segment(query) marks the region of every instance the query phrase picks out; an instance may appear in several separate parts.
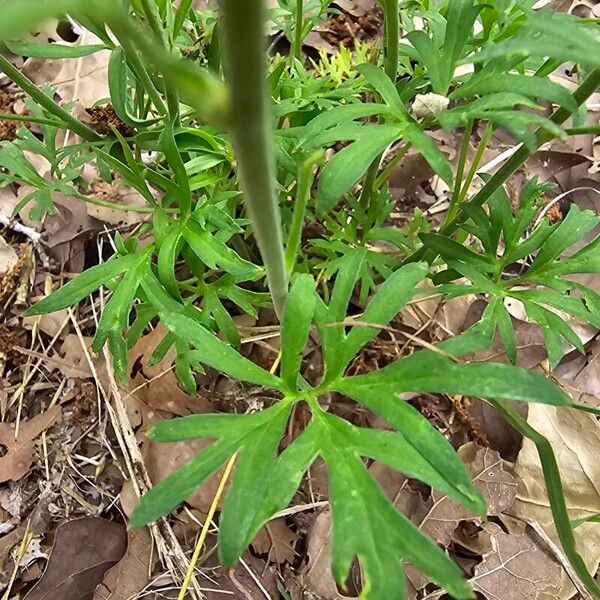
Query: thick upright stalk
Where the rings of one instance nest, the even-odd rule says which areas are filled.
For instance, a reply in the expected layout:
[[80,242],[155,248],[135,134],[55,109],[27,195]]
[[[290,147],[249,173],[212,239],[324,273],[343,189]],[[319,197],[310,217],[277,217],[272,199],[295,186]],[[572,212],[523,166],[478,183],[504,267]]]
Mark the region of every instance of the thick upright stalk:
[[[504,183],[512,175],[528,160],[530,156],[544,144],[554,138],[546,130],[538,129],[536,143],[532,149],[522,145],[517,150],[487,182],[480,190],[467,204],[473,206],[482,206]],[[575,91],[573,97],[577,105],[581,106],[590,95],[595,92],[600,85],[600,69],[596,69],[589,74]],[[440,234],[448,236],[455,232],[466,217],[465,213],[461,210],[457,216],[440,230]],[[562,125],[572,114],[571,110],[561,107],[552,115],[551,120],[558,125]],[[405,264],[422,260],[427,253],[427,248],[423,247],[407,257],[403,262]]]
[[240,182],[257,242],[264,262],[268,282],[276,312],[281,319],[287,291],[287,280],[281,223],[278,201],[275,191],[275,165],[272,136],[272,124],[268,100],[268,89],[265,66],[266,50],[264,29],[265,19],[265,3],[261,1],[235,0],[221,0],[223,13],[226,71],[231,97],[231,126]]
[[4,55],[0,52],[0,70],[11,80],[25,91],[36,103],[40,105],[53,115],[57,117],[64,123],[66,127],[79,136],[89,142],[94,142],[99,141],[103,138],[93,130],[82,123],[59,105],[51,98],[44,93],[30,80],[9,62]]
[[385,71],[389,78],[395,83],[398,68],[399,54],[399,4],[398,0],[382,0],[384,11],[384,22],[385,34],[384,63]]

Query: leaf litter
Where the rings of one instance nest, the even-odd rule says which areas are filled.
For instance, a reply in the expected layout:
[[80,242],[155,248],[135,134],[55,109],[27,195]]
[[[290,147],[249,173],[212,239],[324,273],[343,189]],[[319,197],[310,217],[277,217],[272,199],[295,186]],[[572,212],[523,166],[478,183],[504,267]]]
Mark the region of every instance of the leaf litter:
[[[147,529],[126,533],[119,510],[130,513],[127,496],[134,496],[114,433],[106,424],[106,411],[97,400],[95,386],[110,387],[103,360],[88,361],[76,330],[38,319],[38,323],[27,323],[31,354],[23,354],[24,364],[8,358],[0,402],[9,420],[0,424],[0,546],[8,558],[24,536],[24,524],[43,509],[27,566],[47,564],[38,582],[28,580],[25,568],[16,587],[30,600],[61,598],[128,600],[155,583],[154,591],[175,586],[171,576],[155,557],[154,540]],[[477,400],[466,407],[488,445],[475,445],[476,430],[459,413],[460,398],[417,397],[411,400],[453,441],[489,506],[485,521],[443,496],[379,464],[370,464],[370,471],[393,500],[459,562],[476,590],[487,600],[573,598],[576,592],[555,554],[529,524],[535,521],[552,540],[555,535],[535,448],[508,428],[487,404]],[[208,598],[265,598],[263,589],[277,598],[277,581],[298,592],[294,598],[352,598],[361,585],[360,569],[353,568],[348,597],[339,591],[329,569],[329,533],[331,522],[328,510],[310,508],[272,521],[258,534],[244,564],[228,575],[214,562],[214,536],[201,566]],[[141,367],[131,372],[127,386],[122,391],[131,426],[136,431],[152,482],[158,482],[198,450],[198,441],[162,446],[143,440],[143,432],[160,417],[205,412],[231,405],[208,394],[190,396],[181,390],[170,366],[172,356],[150,368],[146,362],[160,332],[154,331],[129,352]],[[571,517],[580,518],[600,513],[599,474],[594,458],[600,442],[598,420],[590,414],[530,405],[526,419],[551,440],[563,474]],[[134,226],[144,221],[140,215],[80,204],[69,198],[54,197],[59,213],[48,217],[42,225],[21,212],[22,221],[40,230],[58,272],[80,272],[85,268],[86,253],[108,228]],[[568,191],[581,187],[598,187],[599,141],[578,136],[572,149],[557,145],[534,155],[524,170],[560,184],[555,194],[568,193],[560,209],[572,202],[584,205],[597,196]],[[109,95],[106,80],[107,56],[101,53],[75,60],[26,59],[23,69],[39,84],[51,81],[64,101],[78,100],[80,113]],[[481,300],[469,297],[443,304],[435,299],[415,305],[404,315],[402,326],[435,342],[466,328],[469,313]],[[443,189],[430,184],[433,173],[417,153],[410,152],[393,172],[391,183],[399,217],[415,204],[427,211],[444,199]],[[331,21],[306,44],[317,49],[380,35],[371,1],[337,2],[347,12]],[[597,331],[590,332],[587,356],[566,356],[556,373],[575,399],[595,404],[599,395]],[[219,471],[178,512],[177,536],[189,551],[213,497]],[[526,321],[515,318],[520,362],[528,368],[539,368],[545,361],[543,343]],[[87,182],[94,197],[137,206],[141,197],[118,179],[102,185],[93,172]],[[579,548],[592,572],[600,563],[600,527],[587,522],[575,530]],[[292,503],[299,508],[328,500],[326,479],[315,462],[308,480]],[[20,236],[11,232],[0,240],[0,277],[18,264]],[[386,354],[398,352],[398,343],[382,334],[364,357],[365,365],[387,361]],[[411,570],[409,589],[415,598],[433,598],[442,595]],[[90,306],[76,316],[87,332],[94,319]],[[489,159],[511,145],[510,138],[494,140]],[[500,344],[475,358],[503,360]],[[218,385],[234,398],[246,392],[223,380]],[[7,310],[8,326],[20,330],[19,312]],[[273,362],[277,353],[263,347],[251,350]],[[217,388],[213,373],[202,378],[207,390]],[[16,409],[20,402],[24,408],[15,440]],[[56,40],[57,30],[52,27],[39,34]],[[28,191],[23,185],[13,198],[23,197]],[[585,284],[600,290],[597,277]],[[373,415],[356,415],[357,420],[373,420]],[[455,157],[458,140],[450,141]],[[15,203],[8,196],[1,206]],[[27,376],[27,389],[18,391]],[[57,427],[65,430],[54,439]]]

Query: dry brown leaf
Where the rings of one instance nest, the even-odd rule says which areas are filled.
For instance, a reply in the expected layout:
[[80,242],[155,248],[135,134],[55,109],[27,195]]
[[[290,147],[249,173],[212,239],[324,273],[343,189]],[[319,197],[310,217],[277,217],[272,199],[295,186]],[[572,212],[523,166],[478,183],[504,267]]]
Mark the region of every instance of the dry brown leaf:
[[[213,441],[201,439],[174,443],[158,443],[146,440],[142,447],[142,452],[147,469],[153,484],[158,484],[176,470],[183,466],[202,450],[213,443]],[[223,466],[201,484],[191,496],[187,499],[187,503],[205,516],[208,512],[216,493],[224,468]]]
[[[54,361],[49,357],[45,358],[49,364],[54,363],[64,376],[68,378],[81,378],[83,379],[95,377],[83,349],[79,337],[75,334],[68,334],[65,338],[60,348],[60,353],[64,355],[60,361]],[[91,337],[84,336],[84,342],[88,352],[91,357],[97,375],[105,390],[109,390],[106,362],[103,357],[96,357],[91,349],[92,341]]]
[[122,559],[105,573],[103,581],[95,590],[93,600],[129,600],[138,594],[148,582],[152,555],[152,538],[148,528],[139,528],[128,532],[127,550]]
[[294,548],[299,536],[287,526],[283,517],[269,521],[257,535],[252,542],[252,546],[257,553],[267,555],[267,561],[282,564],[286,562],[291,563],[295,557],[296,553]]
[[[529,407],[528,423],[549,440],[555,453],[562,479],[565,498],[570,518],[577,519],[600,513],[600,464],[597,459],[600,452],[600,424],[594,415],[584,412],[532,403]],[[515,464],[515,474],[519,483],[517,497],[512,511],[518,518],[539,522],[550,538],[558,542],[538,454],[534,445],[530,440],[524,439],[523,446]],[[577,547],[590,571],[595,574],[600,563],[600,527],[594,523],[586,523],[574,530]],[[572,584],[566,582],[560,597],[568,598],[573,589]]]
[[318,598],[322,600],[350,600],[351,597],[340,594],[331,570],[330,548],[331,518],[330,511],[326,510],[320,513],[316,518],[308,534],[307,551],[309,562],[303,575],[303,580],[307,588]]
[[555,375],[561,384],[571,396],[574,401],[597,406],[600,398],[600,340],[597,340],[591,344],[588,354],[584,356],[577,354],[569,361],[565,361],[559,365],[555,371]]
[[[495,408],[488,403],[476,398],[472,400],[468,410],[468,414],[476,423],[480,431],[484,435],[490,449],[497,451],[505,460],[512,462],[516,459],[521,447],[522,437],[498,412]],[[516,404],[515,408],[523,417],[527,417],[527,406],[524,404]]]
[[63,309],[52,313],[35,316],[24,316],[22,322],[24,327],[31,329],[35,326],[41,331],[53,338],[62,331],[66,331],[65,323],[68,323],[69,318],[67,309]]
[[[110,56],[110,50],[105,50],[76,59],[48,59],[30,58],[25,61],[23,72],[38,85],[52,84],[63,103],[76,101],[86,108],[93,106],[98,101],[109,97],[108,78],[108,63]],[[81,39],[81,43],[90,44],[103,43],[90,32],[85,32]],[[61,43],[65,43],[62,39]]]
[[0,275],[8,273],[14,268],[18,261],[18,256],[17,252],[13,249],[11,245],[6,242],[4,238],[0,235]]
[[15,440],[15,423],[0,423],[0,445],[5,448],[5,454],[0,457],[0,484],[11,480],[17,481],[27,473],[33,461],[33,454],[37,438],[47,429],[56,422],[61,413],[60,407],[55,406],[27,421],[21,421],[19,429],[18,438]]
[[537,176],[539,180],[544,182],[553,180],[557,174],[582,164],[588,165],[592,162],[590,158],[572,151],[546,150],[540,150],[532,155],[526,163],[526,167],[529,177]]
[[428,180],[434,175],[434,171],[420,153],[411,150],[393,169],[390,175],[389,182],[391,194],[394,199],[402,199],[413,196],[420,185]]
[[335,4],[336,4],[344,11],[351,14],[356,17],[363,16],[368,14],[376,9],[376,0],[336,0]]
[[45,571],[39,582],[26,596],[26,600],[57,600],[62,599],[93,600],[95,587],[101,582],[105,572],[122,558],[126,548],[126,530],[124,525],[97,518],[83,518],[64,523],[57,530],[50,558]]
[[470,584],[488,600],[537,600],[555,598],[560,586],[561,567],[527,534],[519,536],[507,534],[496,523],[484,523],[483,528],[491,536],[492,552],[483,556],[483,561],[475,567],[474,575]]
[[228,572],[220,568],[215,572],[211,573],[211,581],[207,582],[204,593],[206,600],[265,600],[265,598],[278,598],[279,594],[277,588],[275,572],[265,561],[247,552],[241,557],[245,564],[238,562],[236,566]]
[[0,188],[0,216],[10,219],[12,216],[14,209],[18,204],[19,200],[16,194],[15,194],[10,186]]
[[[88,185],[88,192],[91,197],[118,205],[136,207],[149,206],[147,201],[136,189],[124,184],[120,176],[116,175],[113,181],[108,183],[103,180],[96,166],[89,164],[84,167],[82,177]],[[99,221],[108,223],[117,226],[130,226],[146,221],[151,218],[151,213],[143,213],[96,205],[88,203],[87,210],[89,215]]]
[[[517,484],[513,475],[505,469],[504,462],[498,453],[488,448],[479,448],[472,442],[459,449],[459,455],[466,465],[472,477],[474,484],[483,495],[487,505],[488,516],[497,516],[512,506],[515,499]],[[413,519],[424,532],[444,546],[448,546],[452,540],[454,531],[457,527],[460,521],[468,521],[481,522],[479,517],[449,497],[433,490],[429,501],[423,505],[418,513],[413,515]]]

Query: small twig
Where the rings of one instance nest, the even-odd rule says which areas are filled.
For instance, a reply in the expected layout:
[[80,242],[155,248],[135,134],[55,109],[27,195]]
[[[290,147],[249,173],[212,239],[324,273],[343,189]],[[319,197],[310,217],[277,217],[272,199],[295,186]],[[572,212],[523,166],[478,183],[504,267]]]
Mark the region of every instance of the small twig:
[[0,213],[0,225],[12,230],[27,237],[31,242],[41,261],[44,268],[49,268],[50,264],[50,259],[46,253],[42,245],[42,234],[33,228],[26,226]]
[[278,512],[270,519],[272,520],[293,515],[302,512],[315,509],[327,507],[329,505],[329,501],[320,501],[291,507]]
[[532,228],[533,230],[537,227],[544,217],[552,207],[565,197],[574,192],[579,191],[591,191],[596,193],[600,196],[600,190],[589,186],[583,186],[574,188],[560,194],[545,206],[538,216]]

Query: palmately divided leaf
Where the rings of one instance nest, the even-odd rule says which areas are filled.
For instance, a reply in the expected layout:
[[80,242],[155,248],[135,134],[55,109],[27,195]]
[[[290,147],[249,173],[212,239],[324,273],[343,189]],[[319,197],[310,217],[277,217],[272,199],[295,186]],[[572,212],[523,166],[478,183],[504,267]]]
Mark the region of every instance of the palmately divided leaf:
[[[427,483],[442,490],[478,514],[485,512],[485,504],[480,494],[473,486],[470,478],[464,466],[447,440],[414,408],[399,398],[392,385],[386,389],[377,388],[373,389],[354,385],[353,378],[345,378],[334,385],[333,389],[350,397],[378,414],[395,428],[398,436],[403,437],[403,442],[397,442],[413,449],[415,454],[430,466]],[[389,465],[389,459],[380,449],[378,459]],[[420,479],[419,474],[413,475]],[[392,463],[392,467],[399,468]]]
[[186,241],[195,254],[210,268],[214,269],[218,266],[227,272],[236,275],[253,277],[260,270],[257,266],[243,259],[223,242],[192,220],[189,220],[184,230],[183,235]]
[[565,339],[583,354],[586,354],[581,340],[577,334],[560,316],[538,304],[531,302],[527,302],[524,304],[527,315],[530,319],[538,324],[542,329],[547,350],[550,368],[554,369],[563,357],[565,353],[562,346],[561,338]]
[[88,269],[53,293],[29,308],[26,314],[31,315],[39,315],[53,312],[67,308],[76,304],[88,295],[135,265],[139,258],[140,254],[131,254],[113,259]]
[[296,144],[299,147],[304,144],[314,145],[313,137],[328,129],[341,125],[348,124],[356,119],[374,116],[384,114],[389,110],[387,106],[383,104],[371,103],[358,103],[339,106],[331,110],[324,112],[313,119],[306,125]]
[[537,10],[534,15],[529,17],[525,22],[518,35],[508,38],[497,43],[488,45],[480,52],[471,54],[465,62],[481,62],[500,57],[530,57],[553,58],[565,62],[572,61],[585,65],[596,67],[600,66],[600,36],[595,25],[591,24],[587,28],[575,17],[551,10]]
[[[235,415],[196,415],[171,420],[155,425],[149,432],[149,438],[160,442],[194,439],[216,439],[215,443],[203,450],[184,466],[176,471],[149,491],[142,499],[131,517],[130,526],[135,527],[147,524],[166,514],[191,495],[198,486],[236,452],[243,453],[248,446],[251,452],[263,452],[259,459],[268,463],[267,443],[271,443],[276,449],[291,408],[291,402],[283,401],[257,414]],[[255,508],[247,508],[248,512],[260,510],[260,502],[255,502]],[[244,479],[241,484],[250,486],[259,484]],[[265,475],[259,482],[264,486],[268,478]],[[255,467],[260,469],[260,460]]]
[[[370,127],[364,127],[365,131],[356,141],[336,154],[325,166],[321,174],[317,196],[317,209],[322,214],[326,213],[337,204],[344,194],[350,190],[359,180],[376,157],[390,144],[401,136],[401,130],[396,127],[377,126],[378,135],[369,132]],[[385,131],[381,130],[385,127]]]
[[580,240],[596,226],[600,222],[600,218],[592,212],[587,210],[583,211],[575,204],[572,204],[570,209],[564,220],[556,227],[545,241],[531,266],[527,271],[528,276],[536,273],[545,272],[544,266],[555,260],[568,248]]
[[360,276],[366,257],[366,248],[357,248],[346,255],[343,259],[335,281],[330,301],[328,306],[318,297],[315,309],[316,319],[323,350],[326,378],[337,377],[344,369],[344,357],[339,350],[342,346],[345,336],[344,329],[340,327],[332,327],[327,325],[343,322],[356,284]]
[[308,275],[300,275],[294,281],[285,303],[281,335],[282,358],[281,363],[281,377],[290,391],[296,391],[303,353],[308,338],[316,301],[313,278]]
[[434,581],[445,588],[454,598],[465,599],[472,597],[472,593],[459,568],[440,550],[438,546],[395,509],[371,477],[353,447],[323,420],[322,415],[315,415],[320,429],[320,448],[330,471],[330,500],[333,518],[332,567],[334,575],[340,584],[344,583],[353,560],[358,555],[364,573],[365,581],[363,596],[369,600],[386,600],[405,597],[405,581],[400,566],[400,560],[407,560]]
[[269,493],[270,477],[276,464],[277,452],[292,406],[291,402],[283,401],[259,414],[269,413],[270,419],[264,423],[255,427],[243,438],[233,477],[222,508],[219,532],[219,555],[221,563],[224,567],[232,567],[236,562],[258,532],[256,528],[258,518],[263,512],[262,504]]
[[195,349],[193,353],[195,359],[224,373],[236,379],[268,387],[281,388],[281,380],[247,359],[230,346],[219,339],[211,332],[197,322],[186,316],[179,314],[171,314],[161,313],[161,322],[176,335],[185,340]]
[[575,100],[564,87],[547,79],[516,74],[498,73],[487,74],[482,73],[456,89],[450,96],[453,100],[467,97],[473,95],[516,91],[527,96],[544,98],[574,111],[577,107]]
[[394,111],[395,116],[404,119],[408,119],[408,113],[402,101],[394,84],[384,70],[370,63],[365,63],[357,66],[357,70],[366,80],[380,95],[388,107]]
[[129,527],[136,528],[149,524],[168,513],[186,499],[191,496],[197,487],[226,462],[236,450],[238,446],[238,440],[230,437],[219,440],[201,452],[187,463],[149,491],[140,501],[129,520]]
[[[427,263],[413,263],[400,268],[387,278],[368,305],[360,320],[366,324],[374,324],[384,326],[388,325],[414,295],[414,291],[418,284],[427,276],[428,268]],[[380,329],[362,326],[354,326],[343,342],[343,349],[339,350],[347,364],[356,354],[363,347],[380,333]]]
[[422,350],[415,353],[373,373],[346,378],[340,383],[336,383],[336,389],[357,394],[377,393],[397,395],[404,392],[423,392],[457,394],[483,398],[515,400],[556,405],[570,405],[570,399],[556,384],[539,374],[508,365],[489,363],[458,363],[432,350]]
[[332,431],[359,455],[377,460],[399,471],[412,478],[417,479],[443,492],[478,514],[485,514],[485,503],[481,495],[473,485],[470,476],[454,450],[441,434],[417,411],[409,405],[403,402],[399,409],[397,399],[389,397],[385,401],[395,406],[384,413],[393,415],[395,423],[402,421],[401,429],[397,431],[378,430],[356,427],[338,417],[324,413],[320,417]]
[[129,323],[129,315],[134,303],[137,292],[145,272],[150,253],[146,251],[139,254],[138,261],[124,274],[103,310],[92,345],[94,352],[99,353],[107,339],[114,358],[114,365],[115,371],[122,382],[126,381],[127,356],[124,332]]

